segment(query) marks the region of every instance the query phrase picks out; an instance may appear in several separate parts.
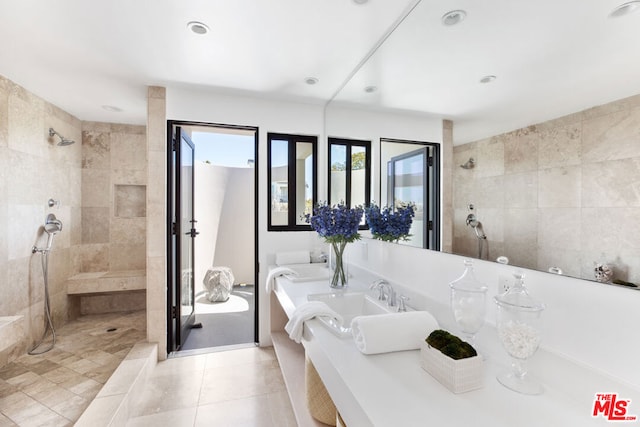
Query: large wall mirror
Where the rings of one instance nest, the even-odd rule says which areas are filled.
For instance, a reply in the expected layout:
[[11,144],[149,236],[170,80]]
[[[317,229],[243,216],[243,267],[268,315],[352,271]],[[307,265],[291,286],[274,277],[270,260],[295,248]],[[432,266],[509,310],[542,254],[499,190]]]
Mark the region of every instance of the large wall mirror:
[[[448,8],[440,3],[415,1],[406,16],[339,92],[327,108],[327,128],[339,127],[341,136],[370,138],[373,142],[372,198],[386,204],[389,200],[388,164],[391,148],[408,153],[417,147],[410,145],[396,147],[380,141],[385,138],[443,142],[442,119],[453,122],[453,147],[443,146],[444,165],[440,176],[452,186],[444,186],[441,224],[451,223],[451,252],[491,260],[508,259],[508,264],[592,280],[614,279],[626,285],[640,283],[640,163],[640,78],[640,59],[629,40],[638,40],[640,12],[622,16],[610,15],[618,1],[569,0],[561,4],[548,0],[529,4],[494,1],[463,5],[469,9],[447,17]],[[362,133],[367,112],[379,118],[369,124],[375,129],[384,113],[390,115],[385,131]],[[330,113],[347,108],[354,111],[351,130],[344,114]]]

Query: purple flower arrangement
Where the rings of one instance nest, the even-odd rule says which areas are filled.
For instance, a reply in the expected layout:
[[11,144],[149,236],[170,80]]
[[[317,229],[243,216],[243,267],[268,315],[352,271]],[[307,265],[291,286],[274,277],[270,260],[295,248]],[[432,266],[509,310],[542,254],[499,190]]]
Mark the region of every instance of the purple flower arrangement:
[[404,204],[397,207],[395,211],[390,207],[381,208],[372,202],[365,210],[365,215],[366,221],[374,238],[383,241],[396,242],[400,240],[407,241],[411,235],[409,233],[415,212],[415,205],[412,203]]
[[305,221],[310,224],[313,229],[331,245],[330,255],[334,260],[332,264],[333,272],[330,281],[330,287],[341,289],[347,287],[348,275],[343,257],[346,244],[358,240],[362,236],[358,233],[360,222],[365,211],[360,205],[353,208],[348,208],[342,203],[332,207],[325,203],[316,205],[313,211],[313,215],[305,214]]
[[320,203],[313,210],[313,215],[305,214],[305,220],[328,243],[349,243],[360,239],[360,235],[358,231],[360,223],[364,210],[360,205],[353,208],[348,208],[343,204],[339,204],[332,207],[326,204]]

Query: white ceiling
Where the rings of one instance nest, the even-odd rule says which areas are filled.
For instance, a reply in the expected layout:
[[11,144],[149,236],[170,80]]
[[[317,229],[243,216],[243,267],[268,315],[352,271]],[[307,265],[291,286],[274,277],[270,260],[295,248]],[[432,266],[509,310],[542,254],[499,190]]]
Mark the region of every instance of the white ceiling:
[[[457,144],[499,133],[635,94],[640,93],[640,11],[615,19],[606,15],[623,0],[488,0],[481,2],[474,0],[370,0],[361,6],[350,0],[55,0],[0,0],[0,73],[38,95],[83,120],[145,124],[147,85],[205,87],[209,90],[323,104],[331,101],[379,109],[392,109],[453,119]],[[468,18],[454,28],[441,25],[440,16],[452,9],[466,9]],[[212,30],[204,37],[187,31],[186,23],[194,20],[206,23]],[[483,86],[477,80],[488,73],[498,76],[495,82]],[[122,112],[107,112],[102,105],[118,106]],[[306,76],[319,78],[317,85],[306,85]],[[367,95],[362,88],[373,85],[380,90]],[[382,45],[363,66],[359,67],[383,39]],[[384,40],[408,12],[406,19]]]

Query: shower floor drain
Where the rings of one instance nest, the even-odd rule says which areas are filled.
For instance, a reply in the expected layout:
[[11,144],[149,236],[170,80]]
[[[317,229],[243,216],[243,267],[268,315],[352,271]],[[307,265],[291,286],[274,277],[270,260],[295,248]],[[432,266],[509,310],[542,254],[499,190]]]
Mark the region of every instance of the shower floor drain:
[[111,328],[109,328],[105,331],[109,332],[113,332],[117,330],[117,328],[113,327]]

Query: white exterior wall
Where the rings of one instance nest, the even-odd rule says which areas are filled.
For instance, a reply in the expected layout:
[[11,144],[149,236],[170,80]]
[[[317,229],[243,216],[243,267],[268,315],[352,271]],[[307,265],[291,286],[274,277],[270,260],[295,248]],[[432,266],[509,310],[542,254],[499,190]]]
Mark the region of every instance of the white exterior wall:
[[225,198],[223,202],[213,265],[230,267],[233,272],[236,284],[241,283],[254,284],[254,229],[253,225],[255,217],[254,208],[254,170],[247,168],[227,168],[229,177]]
[[207,269],[212,266],[216,253],[216,244],[218,237],[226,192],[229,179],[229,168],[206,164],[201,162],[195,162],[195,177],[194,216],[197,221],[197,229],[200,233],[195,240],[195,266],[194,277],[196,294],[204,288],[202,282]]

